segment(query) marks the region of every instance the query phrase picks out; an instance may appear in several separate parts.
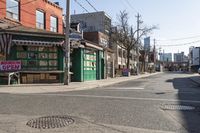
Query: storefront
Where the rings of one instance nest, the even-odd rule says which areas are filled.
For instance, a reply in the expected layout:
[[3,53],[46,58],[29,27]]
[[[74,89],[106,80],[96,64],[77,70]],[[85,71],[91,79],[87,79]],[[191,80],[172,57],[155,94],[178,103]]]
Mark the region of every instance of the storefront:
[[1,44],[0,51],[0,62],[5,61],[4,63],[9,62],[11,63],[15,61],[20,61],[20,69],[14,70],[12,69],[8,70],[0,69],[0,78],[1,84],[8,83],[8,78],[6,78],[8,74],[14,72],[19,73],[20,76],[18,81],[22,84],[43,83],[63,83],[63,62],[64,54],[63,50],[64,36],[60,34],[44,31],[40,31],[30,28],[26,29],[22,26],[15,29],[10,29],[2,31],[0,35]]
[[81,47],[74,49],[71,57],[72,59],[72,73],[73,71],[72,81],[76,82],[80,82],[94,80],[99,80],[103,78],[104,76],[104,65],[105,67],[104,60],[104,55],[103,48],[94,44],[90,42],[83,41],[82,43],[82,47]]

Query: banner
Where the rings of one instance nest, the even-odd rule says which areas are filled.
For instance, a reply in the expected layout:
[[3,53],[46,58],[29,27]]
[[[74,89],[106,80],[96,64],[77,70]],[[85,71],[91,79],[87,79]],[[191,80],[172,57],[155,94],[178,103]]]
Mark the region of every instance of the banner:
[[6,71],[10,72],[17,71],[21,70],[21,61],[0,61],[0,71]]

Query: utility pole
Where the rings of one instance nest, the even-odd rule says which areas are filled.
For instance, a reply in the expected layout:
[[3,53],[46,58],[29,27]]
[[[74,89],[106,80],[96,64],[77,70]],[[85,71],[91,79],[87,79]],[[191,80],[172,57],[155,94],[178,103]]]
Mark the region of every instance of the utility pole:
[[139,32],[140,28],[140,23],[141,23],[140,19],[141,15],[138,13],[136,17],[137,19],[137,49],[136,47],[137,55],[138,55],[137,58],[137,74],[141,73],[140,72],[140,68],[139,59],[139,46],[140,48],[139,44],[140,46],[139,41],[139,34],[140,30]]
[[70,0],[66,0],[66,9],[65,24],[65,64],[64,79],[64,85],[69,85],[70,79],[70,43],[69,36],[70,32],[69,34],[70,28]]
[[153,52],[154,56],[153,54],[154,58],[153,56],[154,60],[154,63],[156,63],[157,52],[156,51],[156,39],[154,37],[154,54]]

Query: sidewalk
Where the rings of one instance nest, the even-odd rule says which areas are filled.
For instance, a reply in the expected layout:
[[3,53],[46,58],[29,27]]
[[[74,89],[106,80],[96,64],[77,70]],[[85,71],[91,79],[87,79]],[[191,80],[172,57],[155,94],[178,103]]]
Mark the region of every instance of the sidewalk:
[[61,92],[72,91],[85,90],[100,87],[106,86],[114,84],[131,80],[137,79],[154,75],[159,74],[161,73],[159,72],[155,73],[151,73],[153,74],[146,73],[148,74],[142,74],[137,76],[123,77],[119,77],[107,79],[91,81],[83,82],[73,82],[69,84],[71,85],[65,86],[62,84],[30,84],[16,85],[4,86],[0,86],[0,93],[6,93],[19,94],[23,94],[40,93],[44,93]]

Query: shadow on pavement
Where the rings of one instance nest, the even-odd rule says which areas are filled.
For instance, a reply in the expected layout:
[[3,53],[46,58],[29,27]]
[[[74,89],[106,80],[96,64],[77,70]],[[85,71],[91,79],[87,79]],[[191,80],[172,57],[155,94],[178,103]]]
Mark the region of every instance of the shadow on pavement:
[[195,108],[194,110],[185,110],[181,109],[173,110],[169,110],[168,113],[177,121],[190,133],[200,133],[200,108],[199,110],[200,104],[200,89],[199,84],[196,83],[190,79],[194,77],[187,78],[189,77],[184,77],[186,78],[176,78],[169,80],[165,81],[168,82],[172,82],[174,89],[176,89],[178,90],[177,97],[180,101],[178,104],[179,108],[180,107],[179,105],[196,107]]

